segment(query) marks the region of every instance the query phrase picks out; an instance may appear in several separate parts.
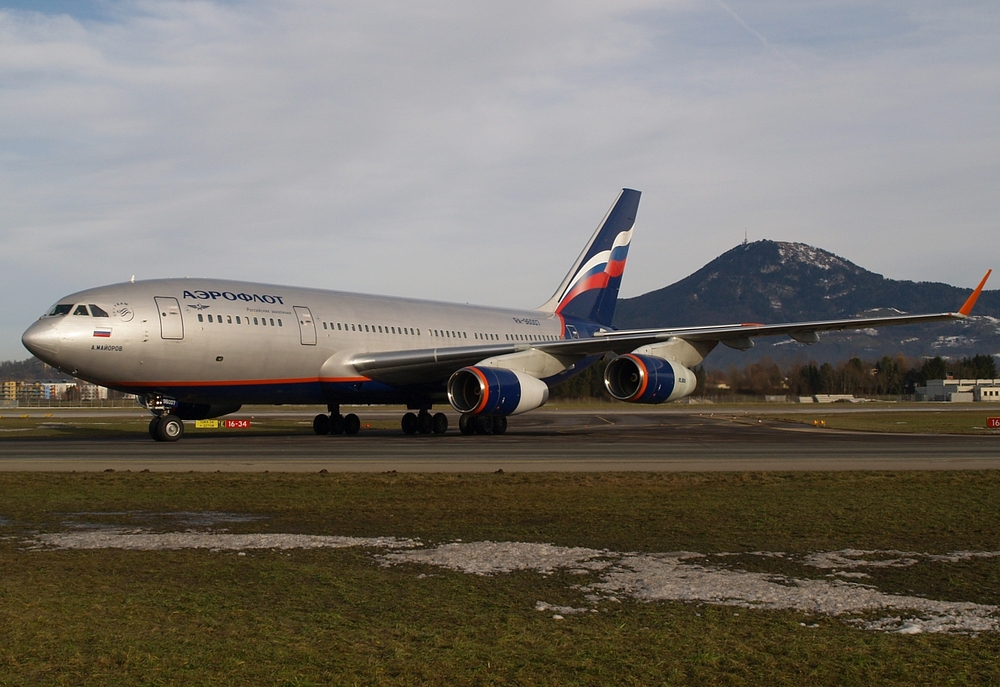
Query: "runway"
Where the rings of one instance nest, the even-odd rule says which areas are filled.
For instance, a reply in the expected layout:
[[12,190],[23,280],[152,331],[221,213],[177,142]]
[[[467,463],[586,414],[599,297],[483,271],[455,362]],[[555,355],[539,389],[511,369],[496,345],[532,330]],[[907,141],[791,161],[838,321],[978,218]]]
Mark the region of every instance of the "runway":
[[736,416],[712,417],[695,413],[589,412],[540,411],[512,419],[508,433],[502,436],[461,436],[455,429],[442,436],[405,436],[397,430],[367,430],[356,436],[319,436],[303,433],[275,436],[190,434],[178,443],[156,443],[140,432],[133,437],[4,439],[0,444],[0,471],[153,471],[390,472],[397,472],[680,471],[931,470],[1000,469],[1000,437],[885,434],[834,431],[768,420],[746,420]]

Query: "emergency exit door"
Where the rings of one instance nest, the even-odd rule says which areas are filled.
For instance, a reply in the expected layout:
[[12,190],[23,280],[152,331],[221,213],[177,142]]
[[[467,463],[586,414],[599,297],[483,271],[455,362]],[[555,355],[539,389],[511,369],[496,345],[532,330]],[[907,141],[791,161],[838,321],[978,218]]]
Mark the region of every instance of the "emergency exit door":
[[301,306],[293,306],[299,326],[300,334],[300,341],[302,345],[316,345],[317,341],[317,335],[315,325],[309,308]]
[[170,297],[154,297],[159,315],[161,330],[161,338],[166,339],[180,340],[184,338],[184,330],[180,307],[176,298]]

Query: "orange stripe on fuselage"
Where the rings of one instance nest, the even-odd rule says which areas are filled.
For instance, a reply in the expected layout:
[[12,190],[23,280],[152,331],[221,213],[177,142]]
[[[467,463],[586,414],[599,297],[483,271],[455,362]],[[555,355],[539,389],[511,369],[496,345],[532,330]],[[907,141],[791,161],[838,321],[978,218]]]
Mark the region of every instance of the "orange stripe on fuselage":
[[116,386],[147,387],[178,386],[198,387],[219,386],[266,385],[320,383],[354,383],[371,381],[368,377],[329,377],[243,380],[220,380],[206,381],[202,380],[192,381],[154,381],[118,382]]

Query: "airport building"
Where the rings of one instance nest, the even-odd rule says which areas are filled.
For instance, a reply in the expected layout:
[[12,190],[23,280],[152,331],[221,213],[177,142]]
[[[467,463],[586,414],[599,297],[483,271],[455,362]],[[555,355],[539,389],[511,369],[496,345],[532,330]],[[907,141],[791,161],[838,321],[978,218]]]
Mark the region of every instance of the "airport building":
[[938,380],[928,380],[926,386],[918,386],[915,390],[918,401],[956,402],[993,402],[1000,403],[1000,379],[940,379]]
[[[28,404],[44,402],[69,401],[104,401],[110,398],[109,389],[92,383],[75,380],[38,380],[36,381],[0,381],[0,404],[9,407],[19,404]],[[115,398],[122,398],[124,395],[118,394]],[[134,398],[131,394],[127,398]]]

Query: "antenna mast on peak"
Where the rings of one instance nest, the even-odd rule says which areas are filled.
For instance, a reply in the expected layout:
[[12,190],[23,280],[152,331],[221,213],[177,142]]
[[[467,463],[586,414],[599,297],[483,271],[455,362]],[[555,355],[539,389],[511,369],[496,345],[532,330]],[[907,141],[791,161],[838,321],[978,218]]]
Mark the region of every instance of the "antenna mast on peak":
[[744,240],[742,245],[745,246],[749,245],[748,244],[748,237],[746,227],[744,234],[745,232]]

